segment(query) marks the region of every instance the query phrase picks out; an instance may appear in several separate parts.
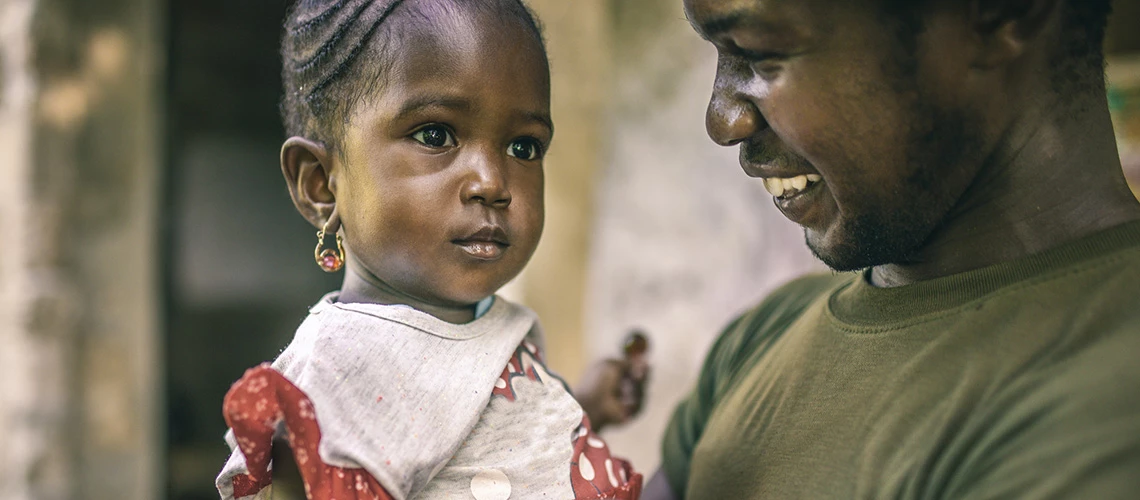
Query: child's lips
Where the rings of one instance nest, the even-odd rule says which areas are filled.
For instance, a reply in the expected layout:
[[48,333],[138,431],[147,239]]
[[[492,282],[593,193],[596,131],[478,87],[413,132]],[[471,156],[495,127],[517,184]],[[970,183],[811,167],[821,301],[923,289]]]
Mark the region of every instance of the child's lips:
[[510,245],[506,232],[498,225],[485,225],[472,232],[468,236],[451,241],[470,256],[483,260],[498,260]]
[[490,241],[462,240],[453,242],[465,252],[471,256],[483,260],[496,260],[501,257],[509,245]]

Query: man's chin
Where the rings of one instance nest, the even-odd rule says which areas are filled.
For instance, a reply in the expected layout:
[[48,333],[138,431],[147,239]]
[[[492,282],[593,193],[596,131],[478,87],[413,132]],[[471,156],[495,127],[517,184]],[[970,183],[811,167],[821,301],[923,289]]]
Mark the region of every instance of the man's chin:
[[834,248],[814,244],[810,238],[807,238],[807,245],[814,256],[832,270],[839,272],[843,272],[860,270],[870,266],[864,265],[857,259],[853,259],[844,252],[839,252]]
[[805,228],[805,241],[812,254],[831,269],[838,272],[856,271],[899,261],[907,252],[899,249],[910,247],[896,242],[882,234],[866,235],[862,238],[818,232]]

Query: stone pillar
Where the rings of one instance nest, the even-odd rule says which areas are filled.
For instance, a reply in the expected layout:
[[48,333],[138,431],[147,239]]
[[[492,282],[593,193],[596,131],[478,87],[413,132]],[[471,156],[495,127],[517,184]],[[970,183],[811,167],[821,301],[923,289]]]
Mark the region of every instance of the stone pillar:
[[66,393],[52,373],[36,374],[54,366],[53,340],[33,335],[29,328],[31,301],[28,292],[32,280],[30,236],[36,231],[30,224],[32,195],[32,130],[34,122],[35,82],[31,66],[31,25],[35,4],[34,0],[8,0],[0,5],[0,150],[4,151],[5,160],[0,165],[0,234],[5,235],[4,258],[0,259],[0,427],[5,430],[0,437],[0,497],[4,499],[28,499],[49,481],[66,482],[66,467],[51,467],[50,456],[60,457],[63,451],[53,439],[53,432],[63,428],[64,413],[60,407],[66,399]]
[[158,5],[149,0],[84,1],[78,0],[9,0],[0,6],[3,102],[0,106],[0,138],[7,154],[0,168],[5,173],[0,189],[0,220],[7,242],[0,270],[0,386],[0,426],[0,497],[16,499],[145,499],[158,497],[161,457],[158,452],[158,335],[157,230],[161,134],[158,93],[161,46]]

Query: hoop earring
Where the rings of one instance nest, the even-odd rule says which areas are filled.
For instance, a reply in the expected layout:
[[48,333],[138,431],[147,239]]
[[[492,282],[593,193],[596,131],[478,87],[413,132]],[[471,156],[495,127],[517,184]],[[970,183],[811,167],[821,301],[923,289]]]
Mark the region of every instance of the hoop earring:
[[322,250],[326,233],[330,230],[330,226],[334,226],[334,221],[338,222],[335,210],[322,229],[317,232],[318,241],[314,251],[314,257],[319,267],[325,272],[332,273],[341,270],[344,264],[344,251],[342,241],[342,237],[338,232],[339,226],[331,230],[336,236],[336,251],[330,248]]

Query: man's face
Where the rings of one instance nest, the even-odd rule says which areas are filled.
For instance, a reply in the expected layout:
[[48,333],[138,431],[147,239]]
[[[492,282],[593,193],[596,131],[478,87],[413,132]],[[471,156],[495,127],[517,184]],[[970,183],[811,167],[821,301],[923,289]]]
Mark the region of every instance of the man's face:
[[782,213],[804,227],[809,248],[833,269],[850,270],[908,260],[935,231],[976,176],[982,162],[981,120],[963,102],[961,60],[952,50],[926,50],[940,32],[932,28],[917,44],[867,0],[685,0],[686,13],[698,32],[716,46],[719,55],[717,74],[705,121],[709,134],[719,145],[740,145],[740,164],[748,175],[762,179]]

